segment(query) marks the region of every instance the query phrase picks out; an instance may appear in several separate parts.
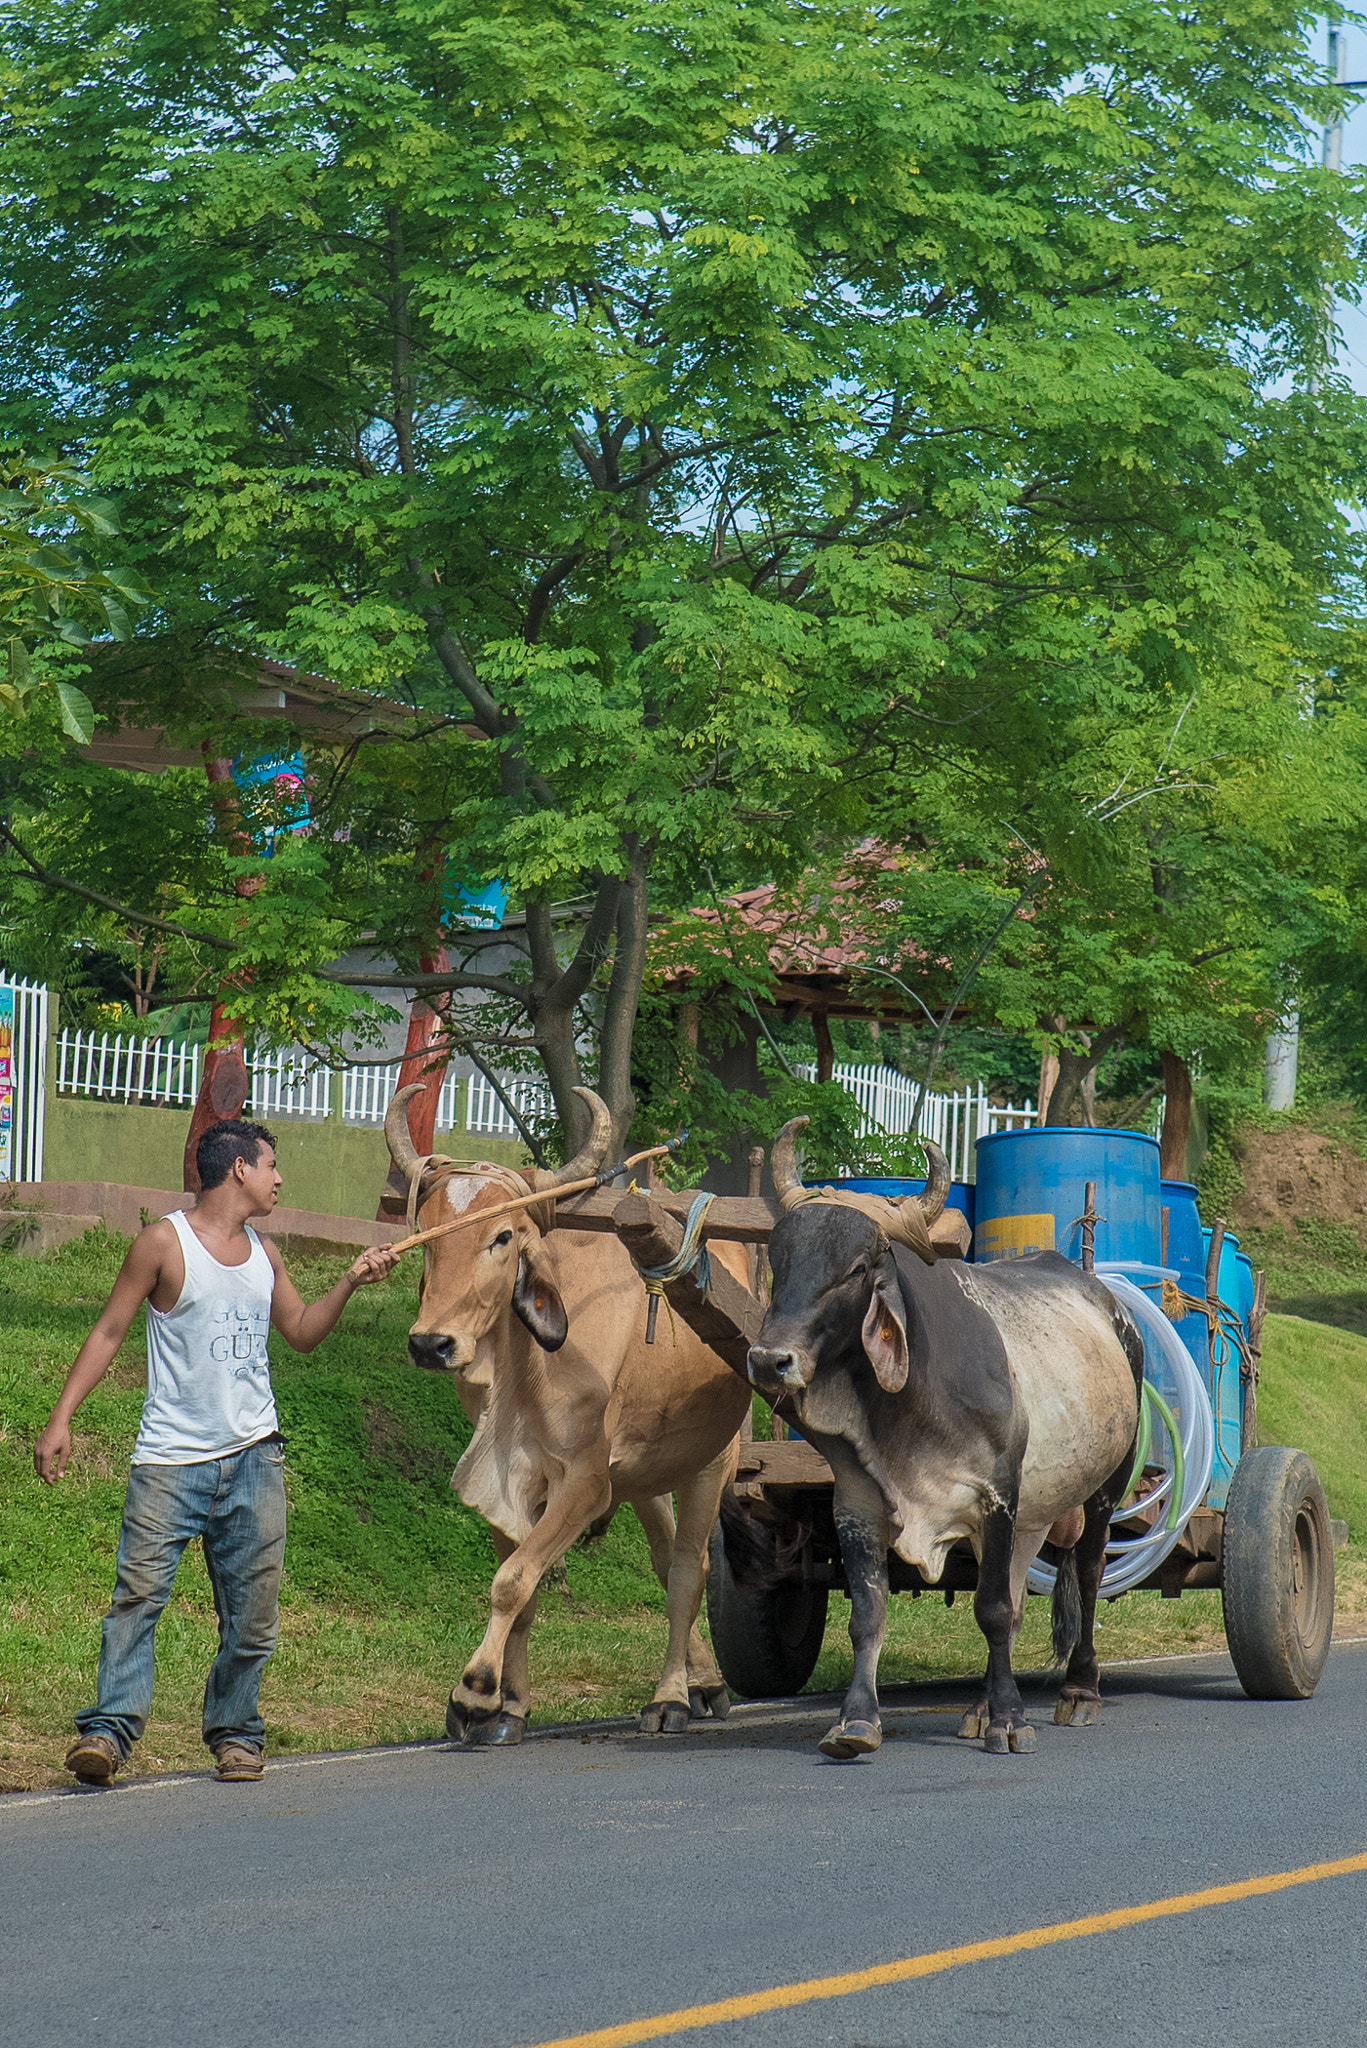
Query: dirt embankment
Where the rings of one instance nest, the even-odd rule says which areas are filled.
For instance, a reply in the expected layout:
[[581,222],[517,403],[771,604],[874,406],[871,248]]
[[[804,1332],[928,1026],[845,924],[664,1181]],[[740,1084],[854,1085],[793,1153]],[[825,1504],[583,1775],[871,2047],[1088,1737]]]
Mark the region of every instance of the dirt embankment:
[[1233,1228],[1283,1226],[1290,1235],[1299,1236],[1298,1219],[1311,1219],[1350,1226],[1367,1248],[1367,1160],[1343,1140],[1298,1127],[1270,1133],[1247,1128],[1239,1132],[1230,1145],[1242,1173],[1244,1186],[1229,1204],[1229,1222]]

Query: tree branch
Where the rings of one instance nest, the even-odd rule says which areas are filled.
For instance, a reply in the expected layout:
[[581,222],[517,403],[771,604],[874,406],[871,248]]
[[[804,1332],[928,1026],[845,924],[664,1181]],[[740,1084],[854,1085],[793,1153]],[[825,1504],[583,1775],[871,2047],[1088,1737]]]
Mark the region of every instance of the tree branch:
[[114,913],[131,924],[163,932],[231,954],[237,950],[233,942],[133,908],[106,895],[45,869],[17,839],[4,821],[0,819],[0,836],[12,847],[34,876],[45,887],[73,895]]
[[469,1059],[488,1083],[514,1123],[538,1166],[544,1169],[548,1164],[543,1147],[524,1119],[516,1105],[496,1075],[481,1057],[473,1042],[452,1019],[448,1003],[443,1013],[449,1036],[463,1055]]
[[429,990],[448,991],[467,989],[486,991],[516,1001],[525,1008],[529,1007],[529,990],[526,984],[498,976],[469,974],[456,971],[408,973],[398,967],[387,973],[360,974],[325,968],[313,969],[316,978],[341,986],[409,989],[418,992]]

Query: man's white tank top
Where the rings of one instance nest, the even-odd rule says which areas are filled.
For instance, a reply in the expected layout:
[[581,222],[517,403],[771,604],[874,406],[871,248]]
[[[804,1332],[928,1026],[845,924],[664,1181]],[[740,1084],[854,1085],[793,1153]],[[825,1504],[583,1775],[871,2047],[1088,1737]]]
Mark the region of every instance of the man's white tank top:
[[247,1227],[252,1252],[244,1265],[225,1267],[208,1253],[181,1211],[167,1217],[180,1241],[186,1275],[176,1306],[164,1313],[147,1304],[148,1389],[132,1464],[182,1465],[230,1455],[276,1432],[278,1425],[266,1351],[275,1272],[257,1234]]

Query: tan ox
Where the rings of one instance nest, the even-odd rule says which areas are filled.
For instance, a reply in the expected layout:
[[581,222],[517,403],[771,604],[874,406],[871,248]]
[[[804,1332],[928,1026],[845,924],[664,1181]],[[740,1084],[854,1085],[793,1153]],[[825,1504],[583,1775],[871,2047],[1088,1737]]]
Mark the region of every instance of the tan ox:
[[[725,1716],[730,1698],[696,1624],[705,1582],[708,1543],[723,1489],[735,1474],[738,1431],[751,1399],[747,1385],[677,1319],[661,1315],[654,1346],[644,1345],[647,1294],[627,1252],[612,1234],[541,1229],[550,1216],[540,1206],[481,1225],[477,1221],[426,1246],[421,1309],[408,1343],[415,1364],[451,1372],[475,1434],[453,1473],[452,1486],[489,1524],[499,1565],[492,1582],[490,1624],[447,1705],[447,1731],[464,1744],[519,1743],[529,1714],[528,1638],[542,1576],[589,1526],[604,1523],[624,1501],[633,1507],[645,1531],[655,1572],[667,1591],[668,1646],[662,1677],[640,1718],[643,1733],[681,1732],[692,1714]],[[586,1150],[559,1171],[514,1175],[505,1169],[419,1157],[409,1135],[406,1104],[417,1086],[396,1093],[384,1124],[392,1156],[410,1183],[409,1211],[423,1228],[505,1202],[511,1194],[552,1187],[599,1171],[610,1141],[609,1113],[596,1095],[579,1090],[594,1114]],[[735,1245],[708,1249],[744,1282],[744,1252]],[[678,1497],[677,1529],[669,1502]]]

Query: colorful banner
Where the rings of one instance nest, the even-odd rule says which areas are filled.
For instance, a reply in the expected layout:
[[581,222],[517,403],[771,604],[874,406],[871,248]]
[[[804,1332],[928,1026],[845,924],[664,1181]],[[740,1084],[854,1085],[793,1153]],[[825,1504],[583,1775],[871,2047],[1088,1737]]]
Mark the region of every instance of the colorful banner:
[[506,883],[498,880],[467,886],[461,885],[448,867],[443,888],[443,921],[448,930],[475,929],[501,929],[509,893]]
[[14,989],[0,987],[0,1181],[9,1181],[13,1176],[14,1066]]
[[[309,832],[311,823],[305,779],[306,769],[301,750],[289,754],[254,757],[238,756],[232,761],[232,775],[249,819],[256,813],[259,828],[253,830],[253,842],[270,858],[282,833],[297,834]],[[253,804],[252,797],[258,791],[274,812],[260,828],[261,803]]]

